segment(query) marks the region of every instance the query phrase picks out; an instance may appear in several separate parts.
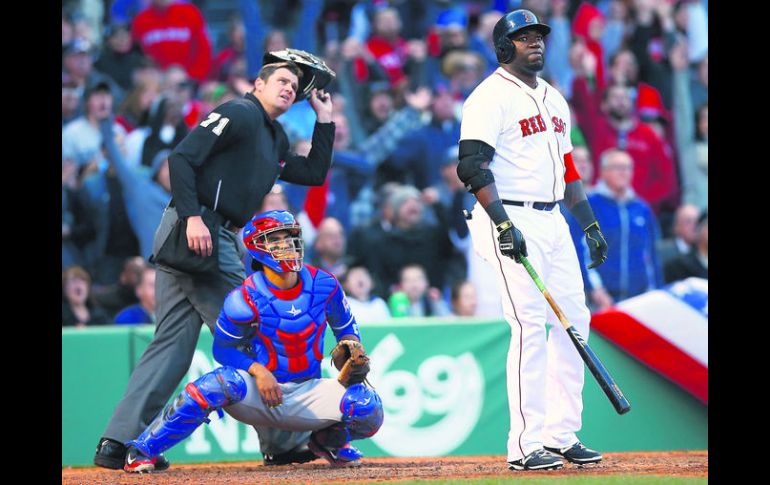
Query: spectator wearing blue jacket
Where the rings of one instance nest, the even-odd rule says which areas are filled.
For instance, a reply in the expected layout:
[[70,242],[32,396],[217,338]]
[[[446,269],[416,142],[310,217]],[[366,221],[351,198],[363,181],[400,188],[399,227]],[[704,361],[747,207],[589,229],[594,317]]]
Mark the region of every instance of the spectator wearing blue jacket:
[[[663,284],[662,271],[655,244],[660,239],[658,223],[649,205],[635,194],[631,186],[633,160],[627,152],[617,149],[610,149],[601,154],[600,171],[600,180],[587,198],[591,205],[608,243],[609,251],[606,263],[592,270],[586,270],[586,262],[590,260],[584,238],[578,239],[577,230],[572,230],[573,240],[577,240],[576,246],[585,285],[594,309],[599,312],[617,302],[659,287]],[[575,220],[570,220],[570,225],[576,225]]]
[[441,170],[447,149],[456,145],[460,135],[460,123],[456,116],[455,101],[450,92],[443,90],[436,93],[433,98],[431,106],[431,121],[426,125],[414,131],[402,139],[387,161],[383,163],[383,170],[389,174],[387,180],[394,180],[412,185],[422,190],[441,181]]

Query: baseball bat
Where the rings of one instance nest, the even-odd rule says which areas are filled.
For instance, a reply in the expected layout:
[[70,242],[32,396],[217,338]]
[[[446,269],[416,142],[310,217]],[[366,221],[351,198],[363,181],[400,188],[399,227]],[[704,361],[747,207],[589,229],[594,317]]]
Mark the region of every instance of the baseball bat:
[[614,407],[617,413],[621,415],[627,413],[630,409],[630,404],[603,364],[587,343],[567,319],[551,296],[540,278],[525,256],[520,256],[521,262],[557,316],[584,362]]

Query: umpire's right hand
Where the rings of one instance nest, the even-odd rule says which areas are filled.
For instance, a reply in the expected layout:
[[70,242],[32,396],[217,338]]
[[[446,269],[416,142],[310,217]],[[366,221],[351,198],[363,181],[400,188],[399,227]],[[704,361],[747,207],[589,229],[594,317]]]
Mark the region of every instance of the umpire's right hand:
[[203,221],[201,216],[189,216],[187,219],[187,226],[186,233],[189,249],[193,251],[196,255],[207,257],[212,255],[213,247],[212,236],[208,228]]
[[506,256],[513,258],[516,263],[521,263],[520,256],[528,256],[526,247],[526,243],[521,232],[516,228],[510,220],[506,220],[496,226],[499,233],[498,238],[501,253]]

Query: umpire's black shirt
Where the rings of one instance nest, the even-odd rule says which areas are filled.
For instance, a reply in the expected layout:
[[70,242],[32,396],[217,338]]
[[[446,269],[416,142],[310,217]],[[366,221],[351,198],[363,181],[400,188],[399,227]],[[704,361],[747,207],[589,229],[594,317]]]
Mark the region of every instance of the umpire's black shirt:
[[302,185],[322,185],[330,166],[335,127],[334,123],[315,123],[311,150],[307,157],[291,154],[288,138],[280,124],[270,119],[258,99],[251,93],[247,93],[243,98],[229,101],[216,108],[178,144],[169,157],[171,188],[175,206],[180,217],[200,215],[200,205],[213,209],[239,227],[245,225],[259,208],[263,198],[278,179]]

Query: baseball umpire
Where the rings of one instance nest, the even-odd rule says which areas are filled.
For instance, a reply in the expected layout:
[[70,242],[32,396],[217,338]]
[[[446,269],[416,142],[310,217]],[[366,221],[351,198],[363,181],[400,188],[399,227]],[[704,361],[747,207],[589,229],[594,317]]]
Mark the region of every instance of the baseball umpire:
[[[567,224],[558,207],[562,198],[585,232],[592,259],[591,268],[601,264],[606,258],[607,246],[584,192],[582,184],[571,157],[569,106],[560,93],[536,74],[544,68],[544,37],[552,30],[528,10],[516,10],[500,18],[493,30],[494,47],[500,66],[476,87],[464,104],[460,137],[458,175],[477,201],[467,220],[475,251],[495,268],[501,290],[505,317],[512,329],[507,359],[507,376],[510,428],[507,445],[507,459],[510,470],[556,469],[563,466],[563,458],[575,464],[597,463],[603,458],[599,453],[584,447],[575,434],[581,428],[582,392],[584,377],[583,362],[520,260],[520,256],[526,256],[580,335],[588,337],[590,313],[585,303],[581,273]],[[546,340],[546,321],[557,324]]]
[[[156,264],[157,325],[153,339],[133,371],[123,398],[117,406],[97,446],[94,463],[105,468],[120,469],[124,466],[127,442],[140,434],[162,409],[190,366],[202,323],[213,332],[219,311],[228,292],[243,282],[246,273],[241,261],[246,251],[237,233],[258,209],[263,198],[278,179],[303,185],[322,185],[330,168],[334,129],[331,98],[321,89],[336,76],[321,59],[303,51],[287,49],[267,54],[252,90],[240,99],[229,101],[216,108],[178,144],[169,157],[172,199],[164,212],[153,243],[153,259]],[[288,110],[292,104],[307,98],[317,116],[310,152],[307,157],[291,153],[287,136],[276,119]],[[308,461],[317,457],[305,447],[310,433],[273,435],[270,429],[258,430],[266,464]],[[170,465],[161,454],[153,468],[160,471]]]

